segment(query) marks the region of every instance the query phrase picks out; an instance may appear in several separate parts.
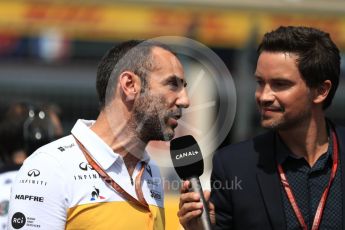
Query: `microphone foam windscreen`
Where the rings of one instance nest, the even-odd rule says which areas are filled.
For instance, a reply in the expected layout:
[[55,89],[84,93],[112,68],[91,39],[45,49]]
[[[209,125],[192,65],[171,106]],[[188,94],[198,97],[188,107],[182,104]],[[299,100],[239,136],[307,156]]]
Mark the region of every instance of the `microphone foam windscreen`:
[[186,135],[188,136],[183,136],[172,140],[170,146],[170,151],[171,157],[175,170],[180,178],[184,180],[190,178],[194,176],[199,177],[202,175],[204,168],[203,160],[200,148],[196,140],[190,135]]

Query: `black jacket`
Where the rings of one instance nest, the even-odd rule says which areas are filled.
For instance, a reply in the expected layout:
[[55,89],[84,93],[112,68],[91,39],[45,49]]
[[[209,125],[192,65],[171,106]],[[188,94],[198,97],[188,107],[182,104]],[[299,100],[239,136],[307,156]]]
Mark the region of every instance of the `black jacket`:
[[[215,229],[228,229],[245,230],[249,229],[266,230],[282,230],[286,229],[285,217],[279,176],[277,172],[276,161],[274,150],[274,145],[275,133],[272,131],[247,141],[225,147],[216,153],[213,159],[213,169],[211,177],[211,188],[212,186],[211,201],[214,203],[216,211],[216,225]],[[342,190],[345,191],[345,128],[336,126],[336,133],[338,137],[339,145],[339,152],[341,164],[338,170],[342,170]],[[342,201],[343,213],[343,220],[345,220],[345,201],[344,197]]]

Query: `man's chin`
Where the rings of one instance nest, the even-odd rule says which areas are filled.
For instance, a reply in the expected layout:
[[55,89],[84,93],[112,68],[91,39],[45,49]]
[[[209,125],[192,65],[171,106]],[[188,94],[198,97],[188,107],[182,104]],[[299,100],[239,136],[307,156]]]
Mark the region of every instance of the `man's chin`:
[[150,139],[149,137],[149,141],[170,141],[174,138],[175,134],[176,133],[172,130],[171,130],[152,136],[151,137]]
[[164,141],[169,141],[173,139],[175,135],[175,134],[174,130],[172,130],[170,131],[165,133],[164,136]]
[[273,130],[278,131],[288,130],[289,129],[295,125],[290,123],[288,123],[280,120],[278,121],[261,121],[261,126],[264,128]]
[[270,129],[275,129],[279,128],[279,122],[271,120],[267,120],[263,119],[261,121],[261,125],[263,128]]

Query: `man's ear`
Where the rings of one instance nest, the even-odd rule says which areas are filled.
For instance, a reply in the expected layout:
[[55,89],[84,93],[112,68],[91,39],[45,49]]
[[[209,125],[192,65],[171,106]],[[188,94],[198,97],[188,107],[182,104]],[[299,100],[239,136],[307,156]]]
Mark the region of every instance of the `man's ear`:
[[126,101],[130,101],[134,100],[137,95],[140,91],[140,81],[138,76],[132,72],[130,71],[123,71],[119,76],[119,82],[118,80],[120,87],[122,96]]
[[325,80],[320,86],[315,89],[316,94],[315,95],[314,100],[313,98],[314,103],[319,104],[324,102],[324,101],[327,97],[330,91],[332,86],[332,82],[329,80]]

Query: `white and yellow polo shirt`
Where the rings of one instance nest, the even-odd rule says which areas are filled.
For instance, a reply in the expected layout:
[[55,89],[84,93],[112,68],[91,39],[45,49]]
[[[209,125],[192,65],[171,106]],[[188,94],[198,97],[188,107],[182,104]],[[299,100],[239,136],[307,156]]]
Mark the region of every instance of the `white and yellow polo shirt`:
[[[150,208],[150,212],[144,210],[131,204],[100,178],[96,171],[88,164],[73,136],[69,135],[40,148],[27,159],[17,175],[12,188],[10,204],[8,225],[9,229],[78,230],[137,229],[164,229],[164,202],[163,191],[159,169],[150,159],[146,151],[142,160],[147,164],[142,177],[142,190],[145,198]],[[134,182],[143,162],[138,162],[131,179],[121,156],[113,152],[111,148],[107,145],[89,128],[93,123],[93,121],[78,120],[72,130],[72,134],[83,144],[93,158],[108,174],[115,181],[133,197],[137,199]]]

